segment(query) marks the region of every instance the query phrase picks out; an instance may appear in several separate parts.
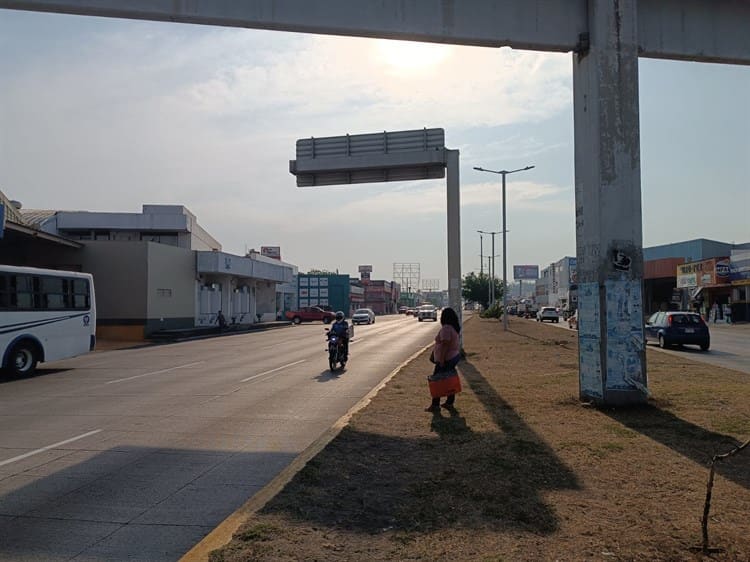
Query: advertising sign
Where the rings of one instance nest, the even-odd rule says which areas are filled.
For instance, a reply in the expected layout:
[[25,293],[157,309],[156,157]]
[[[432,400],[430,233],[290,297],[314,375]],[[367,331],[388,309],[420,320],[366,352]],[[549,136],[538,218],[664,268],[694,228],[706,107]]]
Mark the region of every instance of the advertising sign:
[[708,286],[729,283],[730,265],[728,258],[712,258],[705,260],[679,265],[677,267],[677,287],[691,287]]
[[569,258],[569,284],[577,284],[577,258]]
[[730,278],[733,283],[740,283],[750,279],[750,250],[733,250],[731,254],[730,267]]
[[281,259],[280,250],[280,246],[261,246],[261,255],[271,258],[279,260]]
[[373,266],[371,265],[359,265],[358,268],[359,273],[371,273],[373,270]]
[[515,280],[534,280],[538,279],[539,275],[539,265],[513,265],[513,276]]

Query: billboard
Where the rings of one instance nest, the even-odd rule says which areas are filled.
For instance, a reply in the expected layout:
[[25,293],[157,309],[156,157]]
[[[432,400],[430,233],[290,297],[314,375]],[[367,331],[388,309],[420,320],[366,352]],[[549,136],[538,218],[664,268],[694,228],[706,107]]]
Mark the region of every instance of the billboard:
[[535,280],[539,278],[539,265],[513,265],[513,276],[515,280]]
[[360,275],[361,280],[365,281],[369,281],[371,277],[371,273],[373,269],[373,265],[359,265],[358,268]]
[[261,255],[271,258],[279,260],[281,259],[280,250],[280,246],[261,246]]

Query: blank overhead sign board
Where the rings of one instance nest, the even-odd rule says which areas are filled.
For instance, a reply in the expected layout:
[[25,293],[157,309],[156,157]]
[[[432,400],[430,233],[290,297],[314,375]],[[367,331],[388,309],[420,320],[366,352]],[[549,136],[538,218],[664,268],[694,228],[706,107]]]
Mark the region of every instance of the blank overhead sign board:
[[290,161],[290,172],[297,176],[297,186],[302,187],[426,179],[439,179],[445,177],[445,151],[444,130],[440,128],[425,129],[301,139],[296,142],[296,160]]

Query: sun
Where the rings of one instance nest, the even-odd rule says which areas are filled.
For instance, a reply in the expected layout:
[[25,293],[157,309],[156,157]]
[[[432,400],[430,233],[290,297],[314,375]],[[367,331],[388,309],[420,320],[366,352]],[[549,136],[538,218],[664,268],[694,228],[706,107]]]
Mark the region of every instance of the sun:
[[387,65],[402,71],[416,71],[429,69],[438,65],[448,57],[450,50],[450,46],[437,44],[390,40],[377,40],[377,57]]

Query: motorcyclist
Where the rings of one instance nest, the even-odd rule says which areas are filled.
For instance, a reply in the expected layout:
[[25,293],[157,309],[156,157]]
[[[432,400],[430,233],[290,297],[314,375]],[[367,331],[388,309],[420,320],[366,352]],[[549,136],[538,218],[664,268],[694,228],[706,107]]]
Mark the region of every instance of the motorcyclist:
[[339,337],[343,347],[344,356],[344,360],[348,360],[349,334],[349,327],[344,314],[342,311],[337,311],[335,315],[335,320],[332,324],[328,335],[334,334]]

